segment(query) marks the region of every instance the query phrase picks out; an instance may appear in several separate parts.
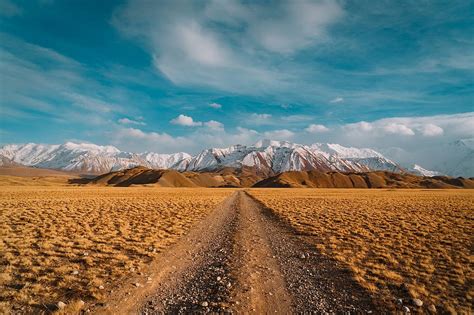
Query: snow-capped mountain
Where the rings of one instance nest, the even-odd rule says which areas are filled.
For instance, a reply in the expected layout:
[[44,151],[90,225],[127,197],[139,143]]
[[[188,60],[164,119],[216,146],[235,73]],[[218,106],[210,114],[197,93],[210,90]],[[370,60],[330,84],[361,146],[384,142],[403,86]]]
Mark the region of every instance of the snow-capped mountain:
[[414,174],[416,175],[430,177],[441,175],[443,174],[439,172],[427,170],[419,165],[415,164],[410,167],[406,168],[409,172]]
[[218,149],[214,148],[205,150],[190,159],[186,171],[210,171],[226,167],[240,168],[244,166],[251,167],[266,174],[274,174],[286,171],[316,170],[325,171],[341,171],[346,172],[353,171],[360,172],[372,170],[387,170],[397,172],[403,171],[397,164],[374,150],[368,149],[347,148],[336,144],[316,144],[309,146],[282,141],[262,140],[251,146],[236,145],[226,148]]
[[[464,178],[474,177],[474,138],[467,138],[445,143],[440,143],[435,146],[424,148],[420,150],[410,151],[397,147],[393,147],[377,150],[385,156],[397,161],[404,168],[408,171],[415,174],[427,176],[446,175],[456,177],[466,177]],[[423,161],[423,167],[419,166],[419,161]],[[427,169],[437,171],[427,171]]]
[[[112,146],[101,146],[93,144],[68,142],[61,145],[45,145],[32,143],[21,145],[6,145],[0,148],[0,156],[5,163],[9,161],[23,165],[29,166],[87,173],[103,173],[140,166],[158,169],[173,169],[181,171],[213,171],[228,167],[239,169],[246,167],[252,168],[257,172],[267,175],[275,174],[286,171],[314,170],[325,171],[360,172],[375,170],[385,170],[393,172],[405,172],[402,167],[373,149],[346,147],[336,144],[327,144],[317,143],[309,146],[282,141],[262,140],[250,146],[236,145],[225,148],[213,148],[207,149],[194,156],[182,152],[173,154],[160,154],[151,152],[139,153],[124,152]],[[418,172],[429,176],[429,172],[418,165]]]
[[184,159],[192,157],[186,153],[165,154],[149,153],[135,153],[123,152],[112,146],[101,146],[93,144],[68,142],[61,145],[46,145],[30,143],[23,145],[6,145],[0,149],[0,155],[16,163],[29,166],[87,173],[104,173],[112,171],[130,168],[141,165],[152,168],[171,168],[176,164]]
[[455,176],[474,177],[474,138],[470,138],[466,139],[462,139],[449,143],[444,150],[447,154],[441,157],[443,159],[437,163],[436,168],[442,172],[451,176]]

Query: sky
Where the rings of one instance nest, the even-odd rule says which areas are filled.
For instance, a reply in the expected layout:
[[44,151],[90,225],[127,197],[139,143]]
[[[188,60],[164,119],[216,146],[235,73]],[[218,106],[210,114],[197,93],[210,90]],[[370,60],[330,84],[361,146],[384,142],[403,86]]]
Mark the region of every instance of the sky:
[[368,1],[325,1],[295,0],[291,1],[199,0],[150,1],[34,0],[24,1],[0,0],[0,143],[59,143],[75,141],[114,145],[122,150],[168,153],[180,151],[195,153],[205,148],[252,143],[264,138],[308,144],[319,142],[334,142],[350,146],[365,146],[387,151],[396,147],[407,152],[424,150],[474,136],[474,1]]

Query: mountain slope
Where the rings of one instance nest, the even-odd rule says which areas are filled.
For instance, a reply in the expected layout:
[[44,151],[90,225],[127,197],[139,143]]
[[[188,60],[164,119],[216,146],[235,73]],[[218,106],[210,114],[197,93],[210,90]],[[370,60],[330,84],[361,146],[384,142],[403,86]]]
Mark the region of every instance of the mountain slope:
[[278,141],[262,140],[251,146],[236,145],[226,148],[218,149],[214,148],[205,150],[190,159],[186,171],[211,171],[226,167],[241,168],[245,166],[256,168],[260,173],[268,175],[289,171],[315,170],[322,171],[339,171],[348,172],[353,171],[360,172],[372,170],[386,170],[396,172],[403,172],[403,169],[394,162],[386,158],[382,154],[370,149],[347,148],[339,145],[331,144],[317,144],[310,146]]
[[171,169],[183,172],[197,172],[218,171],[228,167],[235,170],[252,169],[252,173],[257,176],[269,176],[288,171],[308,171],[315,170],[325,172],[335,171],[344,172],[363,172],[379,170],[401,173],[406,171],[396,163],[385,157],[380,153],[372,149],[347,147],[336,144],[325,144],[317,143],[310,146],[281,141],[262,140],[250,146],[236,145],[225,148],[213,148],[207,149],[194,156],[185,153],[161,154],[151,152],[139,153],[123,152],[112,146],[101,146],[83,143],[79,144],[70,142],[60,145],[46,145],[29,143],[24,145],[6,145],[0,149],[0,156],[5,163],[17,163],[26,166],[71,171],[86,174],[99,174],[141,166],[156,169]]
[[68,142],[61,145],[46,145],[29,143],[24,145],[6,145],[0,149],[0,155],[13,162],[23,165],[36,167],[78,172],[92,174],[97,174],[104,173],[116,170],[131,168],[137,166],[144,166],[152,168],[163,169],[171,168],[176,164],[187,158],[191,158],[189,154],[183,153],[168,154],[146,153],[139,154],[123,152],[112,146],[100,146],[93,144],[83,143],[79,144]]
[[213,173],[179,172],[175,170],[163,170],[151,169],[139,166],[131,169],[116,171],[101,175],[89,180],[82,179],[76,183],[83,184],[109,186],[119,186],[124,187],[136,185],[151,185],[161,187],[250,187],[256,182],[261,180],[262,178],[244,172],[231,169],[227,169]]
[[293,171],[291,172],[285,172],[272,177],[267,178],[255,184],[253,187],[277,187],[300,188],[308,187],[311,188],[470,188],[474,188],[474,179],[454,178],[442,176],[428,177],[417,176],[409,174],[400,174],[383,171],[359,173],[349,173],[329,172],[327,173],[315,171]]

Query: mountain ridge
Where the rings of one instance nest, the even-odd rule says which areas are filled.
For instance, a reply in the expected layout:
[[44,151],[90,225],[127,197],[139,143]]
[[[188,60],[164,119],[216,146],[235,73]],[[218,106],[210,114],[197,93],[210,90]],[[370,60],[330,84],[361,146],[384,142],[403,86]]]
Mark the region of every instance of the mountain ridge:
[[[224,148],[212,148],[206,149],[193,156],[184,152],[169,154],[163,154],[151,152],[136,153],[121,151],[113,146],[101,146],[89,143],[79,143],[69,142],[59,145],[50,145],[29,143],[22,145],[15,144],[5,145],[0,148],[0,157],[3,164],[12,163],[33,167],[55,169],[65,171],[73,171],[88,174],[100,174],[127,169],[139,166],[155,169],[170,169],[182,172],[199,172],[214,171],[225,168],[233,168],[237,169],[252,168],[259,174],[266,176],[271,176],[288,171],[315,171],[364,172],[379,170],[401,173],[408,171],[379,152],[369,148],[357,148],[328,143],[317,143],[310,145],[305,145],[283,141],[263,139],[250,146],[237,144]],[[421,175],[429,175],[438,174],[417,165],[413,170],[409,170]]]
[[140,185],[162,187],[243,187],[270,188],[372,188],[441,189],[474,188],[474,178],[454,178],[443,176],[425,177],[408,174],[402,174],[385,171],[379,171],[350,173],[311,171],[289,171],[268,177],[253,176],[231,169],[222,170],[218,172],[179,172],[175,170],[156,170],[139,166],[131,169],[117,171],[101,175],[91,179],[78,179],[71,183],[78,184],[125,187]]

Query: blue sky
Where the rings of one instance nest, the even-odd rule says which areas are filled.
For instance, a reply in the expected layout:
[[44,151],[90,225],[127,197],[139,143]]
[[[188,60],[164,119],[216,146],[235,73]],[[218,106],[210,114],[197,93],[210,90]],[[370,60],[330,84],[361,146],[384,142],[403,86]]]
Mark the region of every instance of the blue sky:
[[38,0],[24,1],[0,0],[0,143],[60,143],[71,140],[115,145],[122,150],[167,152],[184,151],[194,153],[204,148],[237,144],[251,144],[262,137],[306,143],[334,141],[345,145],[411,149],[430,146],[474,136],[474,38],[474,1],[238,1],[120,1]]

